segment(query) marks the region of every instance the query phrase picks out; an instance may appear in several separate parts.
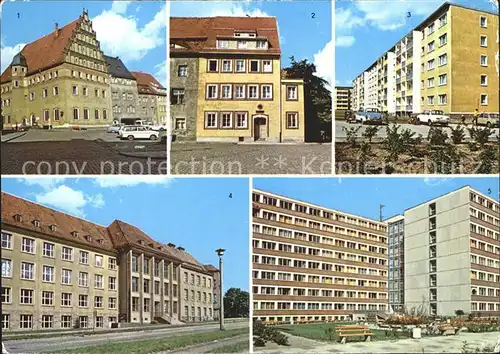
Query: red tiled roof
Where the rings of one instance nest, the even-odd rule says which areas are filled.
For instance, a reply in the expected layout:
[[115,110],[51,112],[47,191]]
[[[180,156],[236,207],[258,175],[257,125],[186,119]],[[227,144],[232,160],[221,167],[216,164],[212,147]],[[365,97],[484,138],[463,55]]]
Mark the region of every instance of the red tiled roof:
[[204,265],[204,268],[208,271],[212,273],[219,272],[219,269],[218,269],[214,266],[210,264],[206,265]]
[[[97,248],[115,253],[115,249],[106,227],[75,217],[18,197],[2,192],[1,195],[1,206],[2,224],[18,227],[23,229],[48,235],[87,247],[92,247]],[[18,221],[14,218],[17,214],[22,216],[22,220]],[[57,230],[53,231],[49,229],[50,225],[55,225]],[[40,227],[36,227],[34,223],[35,219],[40,222]],[[75,231],[79,232],[76,237],[71,234]],[[89,235],[93,238],[90,241],[85,237]],[[102,245],[98,240],[103,240]]]
[[[64,51],[80,20],[80,18],[59,29],[59,33],[56,38],[54,31],[24,46],[20,53],[25,57],[28,67],[27,75],[30,75],[39,71],[61,64],[64,59]],[[0,82],[7,82],[11,80],[11,68],[10,66],[5,69],[0,78]]]
[[157,91],[159,90],[157,89],[166,90],[151,74],[147,73],[131,71],[131,73],[136,79],[139,93],[146,94],[162,95],[166,95],[166,92]]
[[[172,53],[178,52],[197,53],[220,52],[229,53],[268,54],[280,55],[281,53],[276,18],[272,17],[170,17],[170,38],[171,42],[185,48],[169,48]],[[234,38],[234,32],[249,32],[256,33],[257,38],[264,38],[268,40],[269,45],[267,50],[240,50],[216,49],[216,42],[217,38]]]

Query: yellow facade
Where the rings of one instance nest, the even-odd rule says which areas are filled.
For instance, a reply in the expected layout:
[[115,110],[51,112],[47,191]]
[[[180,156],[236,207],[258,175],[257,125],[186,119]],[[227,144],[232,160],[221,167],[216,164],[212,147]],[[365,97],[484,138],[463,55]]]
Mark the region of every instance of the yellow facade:
[[[295,140],[299,137],[303,137],[305,132],[305,123],[304,100],[304,93],[303,80],[286,79],[281,81],[281,104],[282,110],[281,114],[282,134],[283,140]],[[298,100],[293,100],[287,99],[287,87],[296,85],[298,89]],[[293,123],[296,119],[296,124]]]

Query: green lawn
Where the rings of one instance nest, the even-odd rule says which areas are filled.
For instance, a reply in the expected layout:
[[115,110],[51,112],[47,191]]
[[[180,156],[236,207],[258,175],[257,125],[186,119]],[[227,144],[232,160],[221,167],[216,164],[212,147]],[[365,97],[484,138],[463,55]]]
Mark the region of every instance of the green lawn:
[[221,347],[220,347],[207,352],[209,353],[248,353],[249,351],[249,341],[248,339],[243,342],[238,343]]
[[141,353],[141,354],[172,350],[205,343],[213,341],[250,333],[248,328],[234,329],[224,331],[208,332],[204,332],[185,335],[180,335],[174,336],[169,334],[163,339],[160,338],[136,341],[118,342],[95,346],[90,346],[71,349],[67,349],[54,352],[57,353],[76,353],[80,354],[89,353]]
[[[352,323],[320,323],[316,324],[287,325],[275,327],[281,331],[296,336],[303,337],[315,340],[326,341],[337,341],[340,339],[335,334],[332,339],[325,331],[330,328],[339,325],[345,325],[347,324],[352,325]],[[372,339],[375,340],[387,340],[394,339],[409,338],[408,334],[404,332],[397,332],[397,338],[391,333],[386,337],[386,330],[370,329],[373,334]],[[365,337],[348,337],[347,342],[359,341],[363,341]]]

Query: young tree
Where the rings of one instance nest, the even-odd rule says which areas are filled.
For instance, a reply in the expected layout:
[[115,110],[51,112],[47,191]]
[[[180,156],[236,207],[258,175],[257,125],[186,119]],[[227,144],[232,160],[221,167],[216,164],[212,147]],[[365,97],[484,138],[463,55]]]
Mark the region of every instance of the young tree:
[[228,318],[247,317],[249,316],[249,293],[238,288],[230,288],[225,294],[223,299],[224,303],[224,316]]

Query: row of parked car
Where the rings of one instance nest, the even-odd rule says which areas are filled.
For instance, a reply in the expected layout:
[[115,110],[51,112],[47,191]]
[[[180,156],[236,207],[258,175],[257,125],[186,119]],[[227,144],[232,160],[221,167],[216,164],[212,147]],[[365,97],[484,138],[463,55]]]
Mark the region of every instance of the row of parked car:
[[[354,122],[363,124],[367,124],[371,123],[376,124],[382,124],[386,119],[387,115],[381,112],[376,108],[368,108],[366,109],[362,109],[356,112],[351,111],[347,111],[345,117],[348,122]],[[415,115],[410,118],[410,122],[415,124],[440,125],[447,126],[450,122],[450,117],[441,110],[424,110],[423,113]],[[484,125],[488,127],[500,127],[499,113],[480,113],[477,118],[477,122],[472,122],[478,125]],[[466,123],[466,117],[462,115],[462,123]]]
[[156,140],[160,138],[160,132],[166,131],[166,126],[163,124],[155,124],[151,122],[145,122],[140,120],[136,120],[134,125],[130,125],[122,124],[116,121],[112,125],[107,128],[107,133],[115,133],[121,139],[134,140],[139,139],[143,139]]

